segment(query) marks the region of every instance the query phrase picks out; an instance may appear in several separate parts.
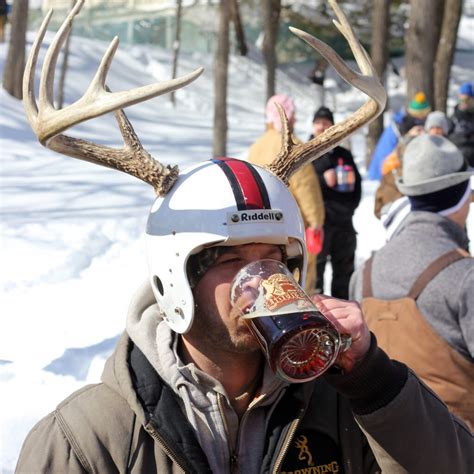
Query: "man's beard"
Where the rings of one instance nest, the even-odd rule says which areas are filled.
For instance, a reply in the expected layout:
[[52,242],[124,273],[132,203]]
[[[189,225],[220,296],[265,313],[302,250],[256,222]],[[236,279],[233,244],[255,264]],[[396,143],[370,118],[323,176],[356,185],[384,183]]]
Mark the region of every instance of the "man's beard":
[[202,344],[211,347],[229,352],[246,354],[260,351],[260,347],[256,339],[242,320],[236,322],[229,327],[225,325],[220,316],[202,312],[196,310],[192,331],[199,337]]

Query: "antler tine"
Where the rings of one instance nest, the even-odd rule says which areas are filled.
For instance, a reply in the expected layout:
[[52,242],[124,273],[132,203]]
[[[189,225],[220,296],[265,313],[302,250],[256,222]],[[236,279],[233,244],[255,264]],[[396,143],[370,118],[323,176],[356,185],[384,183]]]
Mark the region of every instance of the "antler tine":
[[[288,119],[286,115],[285,111],[283,107],[280,103],[276,102],[274,104],[278,111],[280,116],[281,124],[282,128],[281,133],[282,138],[280,154],[287,154],[291,151],[291,147],[295,145],[292,139],[292,133],[290,129]],[[284,180],[286,184],[288,184],[287,180]]]
[[369,75],[374,74],[374,70],[365,50],[358,40],[353,30],[339,5],[333,0],[328,0],[337,17],[338,17],[339,21],[333,19],[333,22],[340,32],[346,39],[348,41],[357,63],[363,73]]
[[[54,71],[59,53],[64,42],[71,30],[74,18],[82,8],[85,0],[78,0],[59,29],[47,51],[41,74],[38,105],[35,100],[34,79],[37,59],[52,12],[48,13],[41,26],[28,58],[23,79],[23,92],[25,109],[29,123],[41,143],[50,149],[69,156],[123,171],[152,185],[158,195],[166,194],[178,177],[178,168],[162,165],[144,150],[130,123],[121,109],[183,87],[195,80],[204,71],[201,67],[188,74],[178,78],[125,91],[111,93],[104,83],[119,42],[115,37],[103,57],[96,73],[85,93],[78,101],[59,110],[55,109],[53,103],[53,93]],[[123,150],[98,145],[88,141],[69,137],[61,133],[74,125],[113,111],[117,112],[116,116],[125,144]]]
[[287,183],[290,176],[301,167],[327,152],[359,128],[373,120],[384,110],[386,102],[386,93],[379,81],[367,53],[358,40],[353,31],[344,13],[334,0],[328,0],[340,21],[334,20],[335,25],[347,40],[362,74],[355,71],[349,67],[331,47],[306,32],[290,27],[292,32],[305,41],[322,55],[335,69],[338,74],[347,82],[368,95],[369,99],[360,108],[344,121],[327,129],[324,133],[303,144],[294,145],[290,140],[284,138],[282,149],[277,157],[267,168]]
[[113,58],[117,49],[119,45],[119,39],[116,35],[112,41],[102,59],[98,69],[95,76],[92,81],[88,89],[84,95],[96,93],[101,90],[105,87],[105,83],[108,72],[112,63]]
[[64,43],[72,28],[74,18],[80,11],[84,3],[84,0],[78,0],[57,32],[54,39],[46,53],[41,74],[39,94],[39,103],[40,109],[54,109],[53,100],[54,78],[54,74],[59,54]]
[[[71,27],[74,16],[78,14],[85,0],[78,0],[59,30],[47,51],[41,75],[38,118],[32,126],[41,144],[46,144],[49,139],[70,127],[86,120],[103,115],[112,111],[142,102],[185,86],[195,80],[202,72],[204,68],[199,68],[188,74],[172,80],[144,86],[130,90],[113,93],[107,93],[104,87],[105,78],[118,44],[118,37],[113,40],[103,58],[96,74],[91,84],[83,96],[77,102],[59,110],[55,110],[52,103],[52,92],[54,73],[54,69],[60,49]],[[38,50],[44,36],[44,31],[40,31],[37,48]],[[34,67],[37,59],[33,57],[31,71],[29,77],[34,76]],[[33,49],[31,53],[37,57],[38,52]],[[44,30],[48,22],[43,22]],[[28,86],[33,91],[33,83]]]
[[23,101],[28,120],[32,124],[33,124],[38,112],[38,110],[35,98],[34,87],[34,80],[36,65],[39,53],[40,47],[42,43],[50,20],[54,10],[51,9],[44,18],[34,42],[26,63],[23,78]]

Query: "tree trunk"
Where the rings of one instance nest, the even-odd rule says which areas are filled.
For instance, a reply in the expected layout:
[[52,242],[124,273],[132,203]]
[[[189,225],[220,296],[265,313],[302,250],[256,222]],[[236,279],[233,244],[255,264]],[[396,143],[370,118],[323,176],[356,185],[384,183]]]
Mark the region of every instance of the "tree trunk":
[[[376,72],[383,85],[385,82],[385,74],[389,53],[390,21],[390,8],[391,0],[374,0],[372,19],[371,57]],[[378,118],[371,122],[369,126],[367,145],[366,165],[369,166],[370,160],[378,140],[383,131],[384,125],[382,113]]]
[[6,0],[0,0],[0,43],[3,43],[5,39],[5,29],[7,18],[7,4]]
[[278,37],[279,22],[281,9],[281,0],[263,0],[263,27],[264,33],[263,50],[266,66],[266,101],[275,94],[276,74],[277,61],[276,52],[276,45]]
[[441,28],[444,0],[411,0],[410,3],[411,8],[409,18],[409,27],[405,38],[406,60],[407,98],[410,101],[418,91],[424,92],[430,104],[433,105],[434,93],[434,65],[436,57],[436,52],[440,34]]
[[229,5],[227,0],[220,0],[219,13],[219,24],[214,72],[214,91],[215,95],[214,110],[214,118],[213,157],[226,156],[227,120],[227,89],[228,73],[229,51]]
[[445,0],[443,19],[439,43],[437,51],[434,69],[434,110],[446,111],[447,100],[450,75],[456,44],[458,29],[462,11],[463,0]]
[[10,39],[3,77],[3,87],[7,92],[18,99],[22,99],[22,80],[25,63],[26,32],[28,12],[28,0],[15,0],[13,4],[13,8],[11,16],[11,28]]
[[244,30],[242,23],[239,9],[238,0],[230,0],[230,16],[234,26],[237,44],[239,51],[241,56],[246,56],[248,49],[246,43],[245,35]]
[[[182,12],[182,0],[177,0],[176,5],[176,16],[175,39],[173,45],[173,52],[172,75],[172,79],[175,79],[177,75],[178,60],[179,56],[180,44],[181,24]],[[175,91],[171,91],[170,98],[171,103],[175,106]]]

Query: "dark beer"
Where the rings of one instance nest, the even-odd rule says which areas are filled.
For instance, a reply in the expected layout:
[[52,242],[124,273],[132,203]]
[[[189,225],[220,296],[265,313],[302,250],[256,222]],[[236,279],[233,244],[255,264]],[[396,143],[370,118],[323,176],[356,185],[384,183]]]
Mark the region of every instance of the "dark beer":
[[324,373],[334,363],[338,354],[350,348],[351,340],[349,336],[340,334],[336,328],[318,309],[295,280],[290,271],[279,261],[268,259],[251,262],[240,270],[231,285],[230,300],[259,342],[273,372],[287,382],[304,382],[312,380]]
[[255,317],[250,319],[244,318],[252,332],[258,340],[273,371],[286,381],[293,382],[304,382],[309,381],[319,376],[331,366],[337,356],[341,342],[339,333],[331,323],[318,311],[309,311],[269,316]]

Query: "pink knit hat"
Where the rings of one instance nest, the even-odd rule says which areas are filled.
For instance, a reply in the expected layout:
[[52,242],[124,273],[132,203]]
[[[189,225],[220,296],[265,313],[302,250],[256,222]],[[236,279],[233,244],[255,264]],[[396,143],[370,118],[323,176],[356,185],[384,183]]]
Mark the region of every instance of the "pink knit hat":
[[290,123],[294,119],[295,113],[295,105],[292,99],[285,95],[273,95],[268,101],[266,107],[266,122],[271,123],[276,131],[281,132],[282,127],[281,122],[280,116],[276,106],[273,104],[279,103],[283,108],[288,119]]

